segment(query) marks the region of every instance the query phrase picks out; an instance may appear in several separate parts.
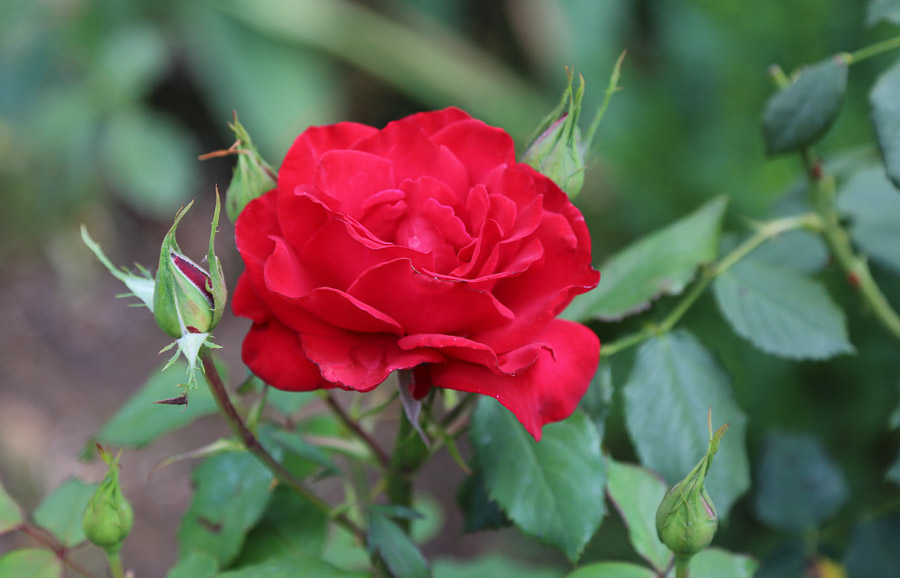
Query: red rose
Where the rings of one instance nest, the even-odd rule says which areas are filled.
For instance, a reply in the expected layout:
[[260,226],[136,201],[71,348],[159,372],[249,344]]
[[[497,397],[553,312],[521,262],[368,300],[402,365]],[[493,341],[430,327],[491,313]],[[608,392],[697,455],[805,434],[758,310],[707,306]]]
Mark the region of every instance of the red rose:
[[277,188],[246,205],[236,224],[236,242],[246,266],[233,297],[234,312],[254,321],[241,350],[245,364],[264,381],[279,389],[301,391],[332,387],[368,391],[380,384],[394,370],[415,368],[415,396],[422,397],[432,386],[490,395],[511,410],[537,440],[543,424],[568,418],[586,390],[598,364],[599,342],[594,333],[580,324],[554,318],[575,296],[596,286],[600,275],[591,268],[590,241],[583,217],[551,179],[516,161],[511,136],[454,108],[410,116],[380,129],[349,122],[307,129],[293,144],[279,171]]

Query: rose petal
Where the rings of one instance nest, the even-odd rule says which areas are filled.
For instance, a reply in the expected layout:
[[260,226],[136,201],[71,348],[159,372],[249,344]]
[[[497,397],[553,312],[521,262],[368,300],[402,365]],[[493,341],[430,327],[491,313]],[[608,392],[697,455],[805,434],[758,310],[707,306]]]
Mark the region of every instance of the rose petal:
[[253,325],[244,340],[242,348],[242,359],[254,374],[274,388],[290,391],[310,391],[334,386],[323,379],[317,367],[306,357],[298,335],[276,320],[272,319],[265,323]]
[[297,138],[289,150],[278,172],[278,189],[288,192],[292,192],[296,186],[312,184],[314,180],[316,166],[320,158],[328,151],[350,148],[355,142],[376,132],[375,128],[357,123],[347,122],[342,122],[333,125],[310,127]]
[[513,413],[535,440],[540,440],[542,425],[565,419],[574,411],[589,385],[599,362],[599,341],[592,331],[579,324],[563,320],[553,320],[535,340],[547,343],[553,350],[541,349],[535,362],[526,370],[515,376],[498,375],[481,366],[463,362],[453,362],[431,366],[434,386],[492,396]]
[[395,320],[347,294],[332,288],[323,287],[315,290],[307,297],[302,298],[298,302],[309,311],[328,323],[343,329],[364,333],[392,333],[398,335],[403,335],[403,329]]
[[499,165],[506,164],[510,165],[515,163],[515,148],[511,137],[502,129],[489,126],[480,121],[472,119],[455,122],[434,133],[431,138],[434,143],[445,146],[468,168],[470,184],[480,183],[486,174]]
[[449,125],[459,121],[472,119],[472,117],[460,109],[453,107],[449,107],[441,110],[421,112],[407,117],[403,119],[418,126],[429,136]]
[[255,323],[261,323],[267,320],[271,317],[271,313],[263,301],[258,296],[253,288],[249,275],[245,271],[239,278],[232,299],[232,310],[235,315],[251,319]]
[[321,158],[315,174],[315,185],[325,194],[340,200],[342,210],[354,218],[361,218],[365,201],[382,190],[394,188],[395,180],[393,165],[388,159],[369,153],[353,150],[336,150],[327,152]]
[[285,240],[280,237],[273,237],[275,248],[265,263],[264,270],[265,286],[271,291],[289,298],[294,298],[307,295],[319,285],[305,268],[292,248],[288,246]]

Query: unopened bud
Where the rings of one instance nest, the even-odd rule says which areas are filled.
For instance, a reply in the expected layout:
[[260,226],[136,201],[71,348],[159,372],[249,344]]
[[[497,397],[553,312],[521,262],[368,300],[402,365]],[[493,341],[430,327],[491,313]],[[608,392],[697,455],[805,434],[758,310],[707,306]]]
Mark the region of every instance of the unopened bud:
[[239,121],[235,113],[233,121],[229,126],[235,134],[238,141],[233,149],[239,153],[237,163],[233,173],[233,177],[226,194],[226,212],[231,222],[235,222],[239,214],[250,201],[262,195],[276,186],[274,178],[275,172],[274,168],[262,158],[253,144],[249,134]]
[[101,449],[101,455],[110,467],[105,477],[89,500],[82,517],[83,528],[87,539],[110,554],[114,554],[119,551],[124,540],[130,532],[133,521],[133,510],[121,491],[118,480],[119,456],[113,457]]
[[710,424],[710,438],[707,453],[686,477],[668,491],[657,510],[656,521],[657,532],[660,539],[678,558],[688,559],[704,549],[712,542],[718,527],[718,516],[714,505],[704,485],[705,478],[721,439],[728,427],[726,423],[713,435]]

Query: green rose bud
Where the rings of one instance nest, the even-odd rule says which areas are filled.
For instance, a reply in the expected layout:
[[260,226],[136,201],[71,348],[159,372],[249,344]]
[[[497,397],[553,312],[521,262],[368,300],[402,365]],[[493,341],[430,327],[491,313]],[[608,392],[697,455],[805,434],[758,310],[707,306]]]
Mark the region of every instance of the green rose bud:
[[238,140],[232,149],[238,153],[237,165],[234,170],[232,179],[226,194],[226,211],[230,221],[234,223],[242,210],[249,202],[275,187],[275,169],[260,156],[245,128],[240,124],[235,113],[233,123],[228,123]]
[[158,325],[169,335],[176,338],[189,334],[207,333],[215,327],[223,314],[226,298],[226,289],[220,264],[213,251],[214,234],[218,223],[219,205],[217,196],[217,204],[212,227],[208,257],[211,268],[211,275],[181,253],[175,237],[177,227],[184,215],[192,207],[193,201],[178,212],[174,222],[162,244],[153,298],[153,312]]
[[133,512],[130,505],[123,495],[118,482],[119,456],[112,457],[101,448],[99,453],[110,467],[105,477],[89,500],[82,518],[83,528],[86,536],[91,542],[112,555],[119,551],[124,540],[130,532],[133,521]]
[[707,453],[686,477],[668,491],[657,510],[656,521],[657,532],[660,539],[679,559],[685,560],[690,558],[707,547],[712,542],[718,527],[718,519],[715,507],[704,485],[705,478],[721,439],[727,429],[727,424],[723,426],[713,435],[710,416],[710,437]]

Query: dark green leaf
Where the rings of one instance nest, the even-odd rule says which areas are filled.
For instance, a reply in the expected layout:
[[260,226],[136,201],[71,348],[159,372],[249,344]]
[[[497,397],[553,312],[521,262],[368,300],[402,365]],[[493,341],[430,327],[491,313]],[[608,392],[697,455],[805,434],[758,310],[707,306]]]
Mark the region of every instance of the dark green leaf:
[[102,150],[102,157],[107,174],[117,193],[121,194],[129,204],[151,216],[162,219],[170,219],[174,211],[195,189],[197,178],[197,164],[196,157],[199,152],[189,133],[180,125],[162,115],[146,109],[131,109],[118,112],[110,119]]
[[850,218],[850,234],[854,242],[873,259],[900,274],[900,225],[900,192],[887,178],[881,166],[861,171],[850,178],[841,190],[836,204],[840,213]]
[[239,558],[233,565],[240,567],[261,563],[270,559],[292,556],[317,557],[323,550],[328,519],[323,513],[285,486],[278,486],[272,493],[271,499],[263,516],[247,536]]
[[825,135],[839,113],[843,100],[847,83],[848,67],[847,62],[839,56],[835,56],[800,70],[799,75],[789,85],[772,96],[767,103],[763,118],[763,128],[767,153],[771,155],[797,150],[814,143]]
[[86,540],[82,526],[82,515],[90,497],[97,488],[97,484],[87,484],[75,478],[70,478],[64,482],[52,493],[44,498],[33,514],[33,518],[36,524],[50,531],[62,545],[72,547]]
[[754,503],[758,517],[767,524],[778,529],[799,533],[814,529],[831,517],[848,499],[848,489],[839,465],[829,456],[817,440],[808,435],[786,434],[772,434],[768,438],[758,471],[758,478]]
[[766,264],[749,259],[739,263],[718,277],[713,284],[714,293],[720,310],[735,332],[765,352],[782,357],[794,359],[823,359],[842,353],[851,353],[855,350],[848,340],[846,322],[843,314],[820,283],[786,268]]
[[642,566],[620,562],[599,562],[582,567],[567,575],[566,578],[656,578],[659,574]]
[[[142,388],[137,391],[96,434],[95,440],[118,447],[140,448],[165,434],[185,426],[202,416],[214,413],[218,410],[216,404],[206,385],[189,392],[189,402],[187,407],[155,404],[152,402],[176,396],[180,391],[176,386],[187,382],[186,365],[182,363],[176,363],[163,372],[154,372]],[[217,365],[227,380],[227,374],[223,365]]]
[[7,492],[0,482],[0,535],[16,527],[22,522],[21,512],[17,504]]
[[900,575],[900,549],[896,548],[900,540],[900,517],[893,515],[861,523],[855,527],[845,563],[849,576],[855,578],[893,578]]
[[900,0],[870,0],[867,12],[867,23],[872,26],[882,19],[896,24],[900,24]]
[[335,475],[340,473],[328,455],[318,447],[306,441],[301,432],[282,430],[268,425],[260,429],[260,439],[267,447],[273,443],[285,450],[292,455],[324,469],[326,475]]
[[489,495],[522,531],[564,551],[571,560],[576,560],[601,523],[604,513],[604,491],[606,483],[606,465],[600,446],[600,437],[594,425],[586,416],[577,412],[565,421],[544,426],[541,442],[535,442],[511,412],[489,397],[481,397],[473,416],[470,435]]
[[51,551],[34,549],[22,549],[8,552],[0,557],[0,576],[13,578],[59,578],[62,574],[63,570],[61,561]]
[[392,576],[396,578],[429,578],[430,572],[426,560],[413,542],[396,523],[385,517],[376,513],[371,515],[367,541],[370,549],[379,554],[387,566]]
[[585,321],[591,319],[616,320],[647,309],[652,301],[662,295],[679,295],[693,278],[699,265],[713,261],[717,253],[722,218],[727,202],[725,197],[717,197],[686,217],[634,242],[598,267],[602,276],[599,286],[590,292],[576,297],[562,315],[566,320]]
[[670,487],[681,480],[706,453],[709,436],[706,416],[711,407],[713,424],[730,423],[729,428],[706,478],[706,486],[721,517],[725,517],[734,501],[749,488],[749,468],[745,445],[746,417],[734,400],[729,378],[706,349],[687,331],[680,330],[647,341],[640,347],[634,367],[624,388],[626,426],[642,463],[663,475]]
[[215,578],[218,568],[218,564],[215,559],[206,554],[198,552],[192,552],[186,557],[182,559],[173,567],[167,573],[166,578]]
[[481,472],[476,468],[474,474],[465,479],[461,486],[457,497],[459,505],[465,517],[464,529],[466,533],[506,527],[512,523],[494,500],[489,497]]
[[287,556],[282,558],[271,560],[257,565],[249,566],[219,574],[217,578],[296,578],[300,576],[306,576],[318,578],[361,578],[369,575],[368,574],[345,571],[334,567],[316,558],[291,556]]
[[690,566],[690,578],[753,578],[759,563],[751,557],[732,553],[716,548],[708,548],[692,558]]
[[483,578],[487,577],[500,578],[557,578],[561,575],[558,569],[526,565],[497,554],[488,554],[472,560],[437,559],[433,564],[433,578]]
[[672,553],[658,538],[656,527],[656,512],[667,490],[665,482],[648,471],[636,466],[610,460],[607,491],[611,502],[619,513],[628,530],[629,539],[636,552],[651,564],[657,571],[662,572],[667,568],[672,559]]
[[896,97],[900,89],[900,60],[879,77],[870,94],[871,116],[875,129],[877,141],[882,154],[887,175],[896,186],[900,187],[900,100]]
[[179,551],[181,560],[194,552],[206,553],[217,561],[221,567],[227,566],[239,553],[246,534],[262,516],[270,498],[269,486],[273,475],[251,454],[245,452],[216,455],[207,459],[193,472],[192,480],[196,488],[195,494],[178,530]]
[[612,369],[607,359],[601,359],[596,373],[579,405],[579,409],[585,412],[594,422],[598,432],[602,437],[605,430],[605,423],[611,409],[613,392]]

